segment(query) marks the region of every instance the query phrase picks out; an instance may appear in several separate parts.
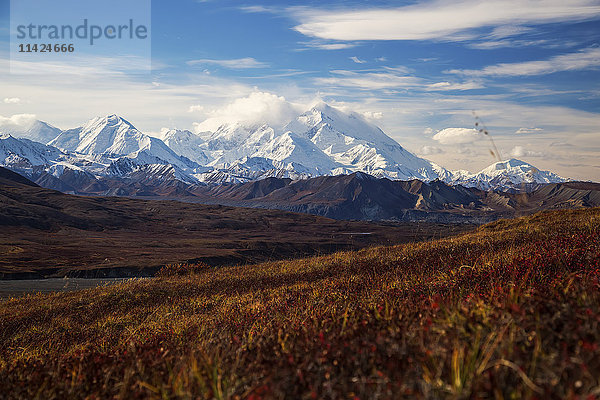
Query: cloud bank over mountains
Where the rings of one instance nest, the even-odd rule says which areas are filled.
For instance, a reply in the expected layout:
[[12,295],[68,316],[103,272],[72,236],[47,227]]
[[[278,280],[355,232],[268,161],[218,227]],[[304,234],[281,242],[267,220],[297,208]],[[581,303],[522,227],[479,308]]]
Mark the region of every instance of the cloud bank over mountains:
[[[600,179],[599,83],[600,3],[596,0],[559,1],[555,0],[420,0],[399,6],[380,0],[360,4],[335,0],[301,6],[290,2],[237,7],[221,2],[185,2],[177,5],[153,4],[152,73],[139,74],[140,60],[133,57],[125,64],[106,55],[71,60],[67,63],[22,63],[11,73],[7,56],[0,54],[0,70],[4,71],[0,115],[36,114],[38,120],[49,121],[64,129],[78,125],[82,120],[117,112],[136,122],[136,126],[147,135],[160,137],[162,128],[199,132],[216,130],[219,125],[235,121],[246,126],[262,120],[275,127],[310,105],[316,97],[343,110],[353,110],[382,127],[386,133],[410,151],[430,157],[436,164],[478,171],[491,162],[487,141],[465,133],[474,125],[473,110],[484,119],[502,154],[545,155],[536,159],[541,167],[581,179]],[[449,127],[464,130],[462,134],[445,132]]]

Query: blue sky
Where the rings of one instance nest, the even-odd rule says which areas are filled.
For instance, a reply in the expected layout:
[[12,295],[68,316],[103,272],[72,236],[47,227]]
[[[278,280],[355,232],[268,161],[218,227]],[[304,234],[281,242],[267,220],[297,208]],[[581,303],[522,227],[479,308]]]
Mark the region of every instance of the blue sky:
[[268,116],[273,124],[288,117],[287,109],[301,110],[319,98],[342,109],[360,112],[409,150],[451,169],[479,170],[493,162],[486,136],[473,134],[474,111],[487,126],[496,141],[503,158],[516,157],[571,178],[600,180],[600,0],[513,0],[314,2],[170,1],[152,1],[152,73],[138,73],[125,62],[106,62],[110,54],[93,54],[84,60],[86,70],[63,73],[40,63],[45,73],[33,75],[9,74],[9,1],[2,0],[0,14],[2,41],[1,55],[0,116],[5,119],[18,114],[30,114],[63,128],[73,127],[96,115],[119,113],[145,132],[157,133],[163,128],[201,129],[215,123]]

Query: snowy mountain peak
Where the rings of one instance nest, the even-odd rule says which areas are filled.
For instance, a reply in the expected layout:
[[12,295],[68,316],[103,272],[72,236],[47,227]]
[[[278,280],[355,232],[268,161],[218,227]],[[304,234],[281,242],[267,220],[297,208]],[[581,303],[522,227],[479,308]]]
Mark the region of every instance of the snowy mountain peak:
[[7,166],[13,168],[20,168],[25,169],[40,165],[45,165],[60,158],[62,154],[59,150],[53,147],[49,146],[23,138],[19,139],[7,134],[0,135],[0,165]]
[[167,146],[177,154],[185,157],[201,165],[207,165],[211,160],[202,149],[201,146],[206,142],[201,137],[187,130],[172,129],[162,133],[162,139]]
[[188,130],[173,129],[169,129],[161,132],[161,139],[166,142],[167,140],[176,138],[177,139],[189,139],[193,138],[202,142],[204,141],[199,135],[195,134]]
[[388,136],[378,127],[368,122],[360,115],[356,113],[346,113],[323,102],[320,102],[288,124],[284,129],[294,132],[301,137],[307,138],[339,165],[334,173],[362,171],[378,177],[387,177],[393,179],[415,179],[430,180],[438,178],[446,179],[450,173],[444,169],[407,151],[393,139]]
[[492,174],[498,173],[499,171],[503,171],[518,170],[522,172],[526,172],[538,170],[529,163],[513,158],[508,160],[497,162],[493,164],[481,171],[481,173]]
[[493,189],[502,190],[514,189],[524,185],[554,183],[560,183],[568,180],[548,171],[543,171],[528,163],[517,159],[510,159],[503,161],[497,162],[475,174],[464,174],[464,171],[455,175],[454,183],[469,187],[475,187],[485,190]]
[[118,129],[125,130],[138,130],[130,122],[119,116],[115,114],[111,114],[103,117],[96,117],[91,119],[86,123],[82,126],[82,131],[94,131],[99,132],[105,129],[110,128],[114,130]]
[[47,144],[58,136],[61,132],[61,130],[43,121],[38,120],[32,115],[26,115],[22,118],[10,118],[6,121],[0,122],[0,134],[9,134],[15,138],[22,138],[31,140],[40,143]]
[[81,127],[62,132],[51,144],[65,151],[88,155],[97,155],[110,158],[125,156],[135,160],[139,163],[169,163],[182,169],[199,167],[198,165],[188,159],[177,154],[161,140],[144,134],[137,129],[127,120],[115,114],[93,118]]
[[85,154],[114,154],[125,155],[149,146],[150,144],[150,138],[139,131],[130,123],[126,120],[114,114],[102,117],[96,117],[86,122],[82,127],[69,130],[63,132],[54,140],[50,144],[63,150]]
[[98,117],[91,120],[83,126],[79,133],[79,144],[74,150],[77,152],[87,154],[127,154],[150,146],[150,138],[137,130],[132,124],[115,114],[104,117]]
[[307,111],[303,115],[311,114],[317,116],[321,118],[321,120],[326,120],[332,117],[339,117],[341,112],[338,110],[332,107],[328,104],[322,101],[320,101],[313,106]]
[[480,173],[491,177],[500,175],[515,174],[521,175],[538,176],[546,176],[549,178],[555,177],[555,178],[564,180],[564,179],[552,173],[548,173],[547,171],[541,171],[529,163],[513,158],[505,161],[497,162],[482,170]]

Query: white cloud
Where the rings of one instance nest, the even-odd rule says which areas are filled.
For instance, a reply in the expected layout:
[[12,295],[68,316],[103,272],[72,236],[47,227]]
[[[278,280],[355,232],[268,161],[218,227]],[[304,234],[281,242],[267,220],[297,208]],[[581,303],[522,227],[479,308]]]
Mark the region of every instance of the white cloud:
[[425,90],[430,91],[442,91],[457,90],[462,91],[467,90],[480,89],[485,87],[481,82],[471,81],[464,82],[460,83],[451,82],[443,81],[445,82],[440,82],[432,84],[426,86]]
[[191,60],[186,63],[189,65],[216,65],[224,68],[233,69],[244,69],[263,68],[267,68],[270,66],[266,63],[262,62],[250,57],[245,58],[233,59],[201,59]]
[[[37,114],[37,118],[64,129],[76,127],[93,117],[117,112],[133,123],[140,130],[154,132],[166,124],[188,128],[199,118],[198,114],[188,113],[189,105],[200,105],[209,108],[252,93],[252,86],[225,78],[194,74],[177,76],[182,81],[174,84],[166,80],[153,83],[151,76],[112,74],[92,77],[100,84],[90,85],[90,75],[67,74],[51,69],[44,75],[30,75],[10,74],[2,79],[2,91],[7,94],[12,93],[18,94],[21,99],[35,99],[35,102],[25,102],[27,108],[22,111],[32,114]],[[0,97],[0,104],[4,107],[0,114],[12,114],[10,106],[3,103]],[[0,69],[8,68],[9,64],[8,60],[0,58]]]
[[499,39],[523,34],[524,33],[530,32],[534,29],[530,27],[519,26],[515,25],[502,25],[504,26],[499,26],[493,29],[489,36],[490,38]]
[[32,114],[17,114],[9,117],[5,117],[0,115],[0,126],[5,126],[15,128],[25,128],[29,126],[34,123],[37,119],[36,115]]
[[469,128],[447,128],[440,131],[433,136],[433,139],[445,145],[462,144],[472,143],[480,138],[479,132],[475,129]]
[[222,108],[213,111],[209,113],[210,117],[201,123],[194,124],[194,128],[196,132],[212,131],[216,130],[220,126],[227,123],[240,123],[246,125],[250,125],[258,123],[266,123],[277,128],[288,122],[302,110],[302,106],[297,105],[289,102],[283,97],[267,92],[255,91],[248,96],[236,99]]
[[543,128],[531,127],[528,128],[522,127],[515,131],[516,134],[523,134],[538,133],[544,131],[544,129]]
[[451,70],[445,72],[450,73],[476,77],[491,76],[521,76],[544,75],[564,71],[583,70],[600,66],[600,48],[588,48],[577,52],[556,56],[546,60],[512,63],[503,63],[486,67],[480,70]]
[[319,77],[314,79],[315,84],[322,87],[327,86],[339,89],[343,87],[348,88],[357,88],[367,90],[403,90],[407,89],[420,90],[428,92],[451,91],[463,91],[476,89],[480,89],[485,87],[479,79],[473,79],[462,82],[448,82],[448,81],[432,83],[427,83],[424,79],[414,76],[408,68],[401,66],[393,67],[383,66],[377,69],[371,69],[362,71],[340,70],[333,70],[329,72],[333,75],[329,77]]
[[408,68],[403,66],[397,66],[393,67],[387,66],[383,66],[382,68],[387,71],[396,73],[401,74],[408,74],[412,71]]
[[20,98],[16,97],[11,97],[13,98],[4,98],[4,103],[7,104],[22,104],[22,100]]
[[335,70],[330,72],[336,76],[325,78],[316,78],[314,82],[318,85],[327,85],[341,87],[347,87],[358,88],[367,90],[388,89],[397,89],[413,87],[420,85],[421,80],[412,76],[403,75],[392,72],[376,72],[360,73],[352,71],[342,70]]
[[331,42],[320,40],[312,40],[314,41],[302,42],[298,43],[304,47],[295,50],[297,51],[314,50],[314,49],[319,50],[338,50],[352,48],[357,46],[357,43],[345,42]]
[[379,120],[383,118],[383,114],[382,112],[378,112],[366,111],[361,114],[367,119],[372,120]]
[[273,8],[257,5],[253,6],[248,6],[240,7],[240,10],[250,13],[273,13],[275,10]]
[[554,142],[550,143],[549,147],[573,147],[573,145],[569,143],[562,141],[558,141],[560,142]]
[[[476,149],[467,147],[460,147],[456,149],[456,152],[462,155],[467,155],[473,157],[480,155],[480,149]],[[463,159],[462,163],[467,165],[468,161],[469,160]]]
[[97,76],[124,76],[130,73],[149,73],[151,69],[156,71],[167,66],[157,60],[151,60],[145,57],[124,55],[111,57],[103,56],[92,56],[87,54],[85,55],[71,55],[68,60],[30,61],[26,61],[14,60],[10,61],[10,68],[11,74],[20,75],[29,75],[46,76],[52,74],[61,75],[84,76],[89,77],[90,75]]
[[422,146],[419,152],[419,154],[425,156],[430,155],[443,153],[443,150],[438,147],[434,146]]
[[188,112],[190,112],[191,113],[204,111],[204,106],[200,105],[193,105],[188,108]]
[[340,10],[325,10],[300,7],[289,10],[300,23],[294,29],[307,36],[333,40],[416,40],[439,39],[446,40],[451,35],[453,40],[469,39],[469,30],[484,27],[494,27],[556,22],[590,20],[600,15],[600,6],[596,0],[571,0],[567,2],[562,0],[433,0],[396,8],[359,8]]
[[526,149],[522,146],[514,146],[510,153],[511,157],[543,157],[546,155],[545,154],[541,152],[531,151]]
[[351,58],[349,59],[356,63],[361,64],[363,64],[367,62],[363,60],[362,60],[355,56],[353,56],[348,58]]
[[32,114],[17,114],[9,117],[5,117],[0,115],[0,135],[7,134],[17,135],[30,129],[33,124],[37,120],[36,115]]
[[552,44],[547,40],[543,39],[537,40],[523,40],[503,39],[501,40],[495,40],[472,43],[469,44],[468,47],[481,50],[488,50],[509,47],[526,47],[531,46],[556,47],[569,47],[569,43],[556,43]]

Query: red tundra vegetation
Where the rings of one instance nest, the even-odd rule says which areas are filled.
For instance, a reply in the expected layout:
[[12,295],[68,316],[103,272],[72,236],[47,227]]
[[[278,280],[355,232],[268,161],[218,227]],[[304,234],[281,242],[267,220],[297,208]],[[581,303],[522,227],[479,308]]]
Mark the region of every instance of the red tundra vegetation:
[[600,397],[600,209],[548,212],[513,220],[501,220],[478,228],[475,232],[433,241],[372,248],[309,258],[221,268],[177,265],[163,271],[162,276],[78,292],[31,296],[0,302],[0,398],[247,398],[341,399],[456,398],[596,399]]

